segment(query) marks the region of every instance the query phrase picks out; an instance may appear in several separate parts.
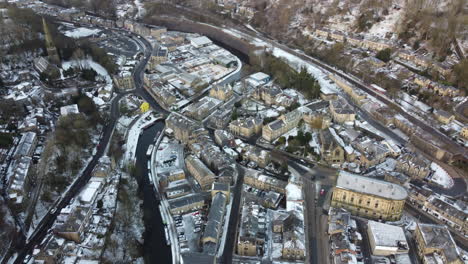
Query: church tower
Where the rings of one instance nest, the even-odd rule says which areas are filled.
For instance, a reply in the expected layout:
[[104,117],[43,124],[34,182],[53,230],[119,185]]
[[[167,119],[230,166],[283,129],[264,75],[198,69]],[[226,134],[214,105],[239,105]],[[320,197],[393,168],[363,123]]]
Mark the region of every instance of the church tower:
[[52,36],[49,30],[46,22],[44,18],[42,18],[44,34],[45,34],[46,47],[47,51],[48,58],[49,62],[58,66],[61,64],[56,47],[55,46],[52,39]]

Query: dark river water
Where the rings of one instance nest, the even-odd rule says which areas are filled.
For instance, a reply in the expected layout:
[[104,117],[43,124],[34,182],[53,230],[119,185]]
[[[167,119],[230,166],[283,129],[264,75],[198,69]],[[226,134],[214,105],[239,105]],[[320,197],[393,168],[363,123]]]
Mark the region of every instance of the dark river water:
[[136,152],[136,165],[137,171],[136,175],[139,187],[140,194],[143,200],[144,223],[145,227],[143,251],[145,263],[172,263],[172,259],[170,246],[167,246],[165,236],[164,227],[159,210],[159,202],[156,198],[153,187],[150,185],[148,177],[148,169],[147,165],[148,159],[146,153],[148,146],[154,142],[156,134],[164,128],[164,121],[159,121],[145,130],[141,136],[140,136]]

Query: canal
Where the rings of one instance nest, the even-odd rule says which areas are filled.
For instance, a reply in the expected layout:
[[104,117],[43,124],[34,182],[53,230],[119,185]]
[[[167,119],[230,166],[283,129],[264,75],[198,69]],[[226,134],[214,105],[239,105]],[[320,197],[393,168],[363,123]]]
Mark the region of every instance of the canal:
[[146,152],[149,145],[154,143],[156,134],[164,129],[164,121],[159,121],[145,130],[142,135],[140,135],[136,151],[136,177],[138,182],[140,195],[143,200],[143,219],[145,227],[144,237],[143,254],[145,263],[172,263],[172,259],[170,246],[166,246],[166,241],[164,227],[159,210],[159,202],[156,198],[155,192],[148,179],[148,162],[149,158],[146,156]]

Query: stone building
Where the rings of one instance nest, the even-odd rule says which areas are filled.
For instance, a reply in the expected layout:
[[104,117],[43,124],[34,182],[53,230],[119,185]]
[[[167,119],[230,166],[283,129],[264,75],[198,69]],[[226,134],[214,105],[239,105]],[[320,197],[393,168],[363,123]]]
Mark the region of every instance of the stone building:
[[340,77],[336,75],[332,74],[329,74],[328,77],[332,80],[342,89],[350,96],[353,101],[359,105],[363,105],[363,100],[367,98],[366,94],[360,90],[354,87],[346,81]]
[[434,115],[438,121],[444,124],[447,124],[451,122],[455,119],[455,116],[446,111],[442,110],[434,110]]
[[247,171],[244,177],[244,183],[248,185],[250,185],[256,188],[261,190],[278,192],[279,193],[284,194],[286,193],[286,189],[287,182],[265,175],[257,173],[259,172],[248,170],[250,171]]
[[115,84],[119,90],[130,90],[135,89],[135,85],[132,73],[127,71],[123,71],[113,76],[114,85]]
[[204,198],[202,194],[200,193],[194,193],[196,194],[191,194],[178,198],[169,200],[169,206],[171,214],[175,215],[176,214],[182,214],[191,211],[201,209],[205,204]]
[[460,132],[460,136],[466,139],[468,139],[468,126],[466,126],[462,128]]
[[164,27],[149,25],[147,25],[149,29],[149,35],[159,40],[161,39],[161,35],[167,32],[167,29]]
[[181,142],[186,144],[194,141],[198,137],[202,135],[207,135],[208,131],[202,127],[199,123],[193,121],[184,116],[177,113],[171,113],[165,122],[166,126],[172,130],[174,135],[176,139],[181,141]]
[[424,207],[427,212],[431,214],[438,219],[440,223],[446,224],[455,230],[464,234],[468,234],[468,214],[464,211],[459,209],[465,207],[466,211],[466,205],[462,201],[458,201],[458,206],[452,201],[445,199],[439,198],[435,196],[430,196],[428,199],[424,200]]
[[323,160],[330,164],[342,164],[345,160],[345,152],[343,148],[337,141],[334,135],[331,134],[330,128],[320,131],[319,134],[320,152]]
[[252,256],[263,255],[263,247],[265,243],[266,221],[266,210],[261,206],[251,201],[244,200],[241,211],[240,225],[239,230],[236,248],[237,250],[237,254],[244,256]]
[[295,110],[281,116],[276,120],[264,126],[263,125],[262,134],[263,139],[267,140],[267,141],[271,142],[292,129],[298,126],[299,123],[302,118],[302,112],[298,110]]
[[446,226],[418,223],[415,232],[415,238],[418,255],[423,264],[441,263],[448,264],[460,264],[464,263],[460,256],[456,245],[449,231]]
[[249,138],[261,132],[263,124],[263,119],[260,117],[249,117],[247,118],[239,118],[236,120],[232,121],[229,125],[229,129],[232,134],[246,138]]
[[222,101],[226,101],[230,99],[231,98],[233,94],[233,90],[231,86],[229,85],[213,85],[213,86],[210,90],[209,96],[217,99]]
[[350,122],[355,120],[355,113],[351,107],[346,101],[344,98],[339,98],[336,100],[334,100],[330,102],[330,106],[329,106],[331,114],[332,114],[333,121],[337,123],[341,123]]
[[303,119],[305,123],[309,124],[311,128],[318,129],[325,129],[331,126],[331,117],[327,114],[323,113],[311,112],[305,112],[303,115]]
[[217,192],[213,198],[209,213],[208,212],[206,227],[202,238],[203,248],[204,252],[211,255],[215,255],[216,253],[219,240],[222,234],[223,228],[224,217],[226,209],[227,197],[223,192]]
[[367,218],[373,219],[393,221],[399,220],[402,214],[405,201],[408,195],[406,190],[402,186],[372,178],[360,176],[343,171],[338,174],[337,184],[333,191],[331,202],[331,206],[344,208],[351,212],[352,214]]
[[152,70],[158,65],[167,61],[168,57],[168,49],[164,47],[159,46],[159,47],[154,48],[150,58],[148,66],[150,70]]
[[185,160],[187,169],[190,173],[197,181],[203,190],[209,190],[215,180],[216,175],[199,159],[193,155],[189,155]]
[[420,154],[414,153],[406,153],[401,156],[397,159],[396,168],[395,166],[396,171],[404,173],[413,178],[417,178],[422,179],[426,178],[431,172],[430,165],[431,167],[431,161],[426,158]]

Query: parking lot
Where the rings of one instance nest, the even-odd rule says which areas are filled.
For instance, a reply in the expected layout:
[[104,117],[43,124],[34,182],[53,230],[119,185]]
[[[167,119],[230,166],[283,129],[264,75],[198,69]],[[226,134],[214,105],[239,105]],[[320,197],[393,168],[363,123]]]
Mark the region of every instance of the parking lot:
[[108,33],[107,37],[97,43],[100,47],[105,49],[109,52],[115,55],[123,55],[127,57],[132,57],[136,55],[140,50],[140,48],[135,41],[128,36],[124,35],[120,33]]
[[181,249],[181,252],[189,251],[194,252],[198,252],[201,250],[199,241],[203,232],[204,224],[204,219],[205,217],[202,212],[196,211],[191,213],[185,214],[181,216],[175,215],[174,218],[174,223],[175,221],[179,241]]

